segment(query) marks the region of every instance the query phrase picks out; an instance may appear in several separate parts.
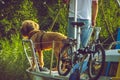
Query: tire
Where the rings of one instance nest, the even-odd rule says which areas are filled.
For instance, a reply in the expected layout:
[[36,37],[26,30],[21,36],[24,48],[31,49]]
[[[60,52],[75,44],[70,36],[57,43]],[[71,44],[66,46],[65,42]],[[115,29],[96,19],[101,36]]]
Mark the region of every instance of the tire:
[[70,71],[72,67],[72,47],[68,45],[65,45],[61,50],[59,54],[58,63],[58,74],[64,76],[66,76]]
[[[99,44],[95,46],[95,53],[91,54],[89,59],[88,66],[88,74],[90,78],[90,80],[97,80],[100,76],[102,73],[104,69],[105,59],[105,52],[103,48],[100,44]],[[92,59],[92,57],[93,57],[93,58]]]

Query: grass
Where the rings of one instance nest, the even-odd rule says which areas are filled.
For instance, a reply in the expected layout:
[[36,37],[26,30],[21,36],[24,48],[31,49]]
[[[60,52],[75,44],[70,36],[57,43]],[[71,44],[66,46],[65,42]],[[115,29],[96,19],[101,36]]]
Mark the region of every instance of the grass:
[[19,34],[15,35],[14,34],[11,38],[11,40],[3,39],[0,40],[0,80],[30,80],[30,78],[26,72],[27,66],[28,68],[28,63],[24,53],[23,50],[22,44]]

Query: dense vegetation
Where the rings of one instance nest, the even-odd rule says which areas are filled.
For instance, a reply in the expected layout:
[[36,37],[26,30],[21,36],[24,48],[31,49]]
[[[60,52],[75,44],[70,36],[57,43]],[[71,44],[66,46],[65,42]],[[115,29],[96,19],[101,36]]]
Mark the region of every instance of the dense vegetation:
[[[67,27],[68,6],[63,4],[61,1],[63,0],[16,0],[0,0],[0,80],[30,80],[31,76],[28,75],[25,70],[28,68],[28,64],[27,60],[23,51],[22,43],[22,39],[20,33],[20,28],[22,21],[26,19],[30,19],[35,21],[39,23],[40,27],[40,29],[48,31],[57,31],[62,33],[66,35],[67,33],[66,29]],[[120,28],[120,8],[116,0],[99,0],[99,12],[97,20],[97,25],[95,26],[98,26],[102,28],[100,36],[100,40],[101,39],[103,44],[108,44],[116,40],[116,36],[117,32],[116,31],[119,26]],[[45,62],[46,62],[45,66],[49,67],[49,63],[50,59],[49,54],[44,54],[45,56]],[[45,52],[48,53],[50,52]]]

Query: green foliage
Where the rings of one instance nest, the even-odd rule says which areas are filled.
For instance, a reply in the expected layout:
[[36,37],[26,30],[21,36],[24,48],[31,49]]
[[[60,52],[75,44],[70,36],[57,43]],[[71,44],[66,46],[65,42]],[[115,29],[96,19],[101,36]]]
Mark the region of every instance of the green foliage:
[[99,3],[99,12],[97,20],[97,26],[101,27],[102,28],[101,33],[101,35],[100,35],[102,39],[109,39],[102,43],[106,44],[108,42],[114,42],[112,41],[116,40],[116,35],[115,37],[116,33],[116,30],[119,26],[120,28],[120,9],[118,4],[116,0],[100,0]]
[[[49,69],[50,69],[50,65],[52,53],[52,50],[48,50],[50,51],[46,51],[42,52],[44,53],[44,59],[45,65],[44,66],[48,68]],[[56,58],[54,54],[53,56],[53,60],[52,67],[55,68],[57,64]]]
[[60,0],[56,1],[51,1],[47,0],[43,1],[37,0],[35,1],[33,0],[33,3],[36,8],[38,12],[38,15],[37,15],[39,19],[39,23],[40,27],[41,30],[52,31],[56,31],[60,32],[64,34],[66,34],[65,30],[66,30],[68,20],[67,22],[67,7],[62,4],[61,4]]
[[[1,75],[0,76],[0,80],[31,80],[31,76],[28,76],[28,73],[27,75],[26,70],[29,66],[28,67],[28,62],[23,51],[22,43],[21,42],[20,33],[19,31],[22,21],[26,19],[31,19],[35,21],[37,21],[36,13],[37,13],[36,9],[33,7],[33,3],[29,0],[24,0],[16,1],[12,0],[14,1],[6,2],[4,3],[6,4],[2,6],[5,8],[0,9],[1,13],[2,15],[3,13],[2,18],[0,15],[0,41],[1,45],[0,43],[1,48],[0,53],[0,71]],[[16,33],[11,35],[9,38],[9,40],[7,35],[8,33],[11,28],[12,28],[16,29]],[[12,33],[11,31],[10,35]],[[6,38],[3,38],[4,37]]]
[[23,50],[21,41],[19,37],[19,34],[15,35],[11,37],[12,42],[11,42],[6,39],[0,40],[1,45],[0,56],[0,71],[1,75],[0,76],[0,80],[27,80],[29,78],[26,73],[26,69],[28,68],[28,63],[24,53]]
[[[21,21],[28,19],[32,20],[37,21],[37,16],[36,15],[37,11],[36,10],[33,6],[33,2],[29,0],[23,0],[21,4],[20,3],[20,7],[19,10],[16,10],[16,14],[15,15],[17,19],[19,19]],[[19,17],[20,18],[18,18],[18,17]]]

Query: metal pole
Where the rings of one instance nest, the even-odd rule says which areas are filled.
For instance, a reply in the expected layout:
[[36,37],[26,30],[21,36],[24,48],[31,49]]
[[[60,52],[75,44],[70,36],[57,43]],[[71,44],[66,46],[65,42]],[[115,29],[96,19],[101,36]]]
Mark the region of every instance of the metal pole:
[[31,46],[32,50],[33,56],[36,66],[36,72],[40,72],[38,62],[36,53],[34,49],[34,44],[32,40],[30,39]]
[[[79,1],[75,0],[74,7],[74,12],[75,10],[74,17],[74,21],[77,22],[77,2]],[[76,40],[77,36],[77,28],[75,24],[74,31],[74,37]]]
[[[80,45],[80,40],[81,42],[80,37],[80,31],[81,33],[80,27],[77,27],[77,25],[75,25],[74,30],[74,38],[77,39],[77,49],[79,49]],[[78,4],[78,0],[75,0],[74,7],[74,12],[75,10],[74,17],[74,21],[77,22],[77,17],[78,13],[77,15]]]
[[52,45],[52,51],[51,58],[50,69],[50,74],[51,76],[52,66],[53,60],[54,48],[54,44],[55,42],[53,40]]
[[32,65],[31,61],[28,55],[27,50],[25,46],[25,42],[30,42],[27,40],[22,40],[23,48],[26,56],[29,62],[31,68]]

